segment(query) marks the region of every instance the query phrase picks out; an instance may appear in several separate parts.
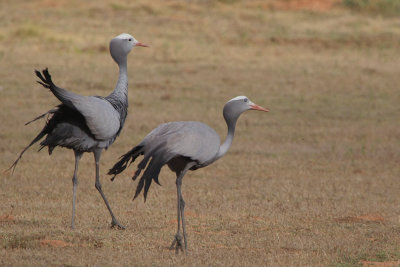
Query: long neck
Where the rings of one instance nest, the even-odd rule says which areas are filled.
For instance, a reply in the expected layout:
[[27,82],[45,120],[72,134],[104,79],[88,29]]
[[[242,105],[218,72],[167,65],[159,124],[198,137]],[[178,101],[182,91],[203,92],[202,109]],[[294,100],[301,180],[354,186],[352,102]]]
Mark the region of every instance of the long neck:
[[215,158],[214,157],[214,161],[217,160],[226,154],[231,146],[234,138],[236,124],[238,117],[228,117],[224,116],[228,128],[227,132],[227,136],[224,142],[220,147],[218,152]]
[[113,100],[118,100],[122,102],[126,102],[127,101],[128,89],[128,83],[127,66],[127,62],[126,58],[125,58],[118,63],[119,69],[119,77],[116,86],[114,90],[109,96],[109,97],[115,99]]

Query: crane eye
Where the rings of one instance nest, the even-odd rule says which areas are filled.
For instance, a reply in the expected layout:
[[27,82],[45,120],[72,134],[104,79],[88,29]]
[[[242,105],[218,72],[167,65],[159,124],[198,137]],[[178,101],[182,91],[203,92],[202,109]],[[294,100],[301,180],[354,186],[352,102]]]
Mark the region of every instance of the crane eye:
[[247,102],[249,100],[246,98],[242,101]]

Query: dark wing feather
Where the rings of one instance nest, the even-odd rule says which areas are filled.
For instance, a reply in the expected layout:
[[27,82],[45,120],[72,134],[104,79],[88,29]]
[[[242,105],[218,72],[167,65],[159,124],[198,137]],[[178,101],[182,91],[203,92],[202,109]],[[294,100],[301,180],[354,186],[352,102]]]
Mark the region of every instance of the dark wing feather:
[[18,157],[10,167],[10,168],[6,170],[8,170],[12,169],[12,173],[13,173],[19,161],[22,157],[26,150],[27,150],[34,144],[44,137],[48,132],[49,128],[47,122],[45,126],[38,135],[24,148]]
[[110,179],[113,181],[118,174],[125,170],[127,166],[134,162],[136,158],[140,155],[144,153],[143,148],[144,147],[139,145],[133,148],[125,154],[121,156],[120,160],[116,163],[114,165],[109,171],[108,174],[114,176]]
[[80,151],[92,151],[98,144],[94,137],[87,126],[83,117],[78,111],[71,109],[63,104],[37,117],[28,123],[28,124],[51,113],[51,116],[41,131],[22,151],[18,157],[9,169],[14,169],[24,153],[29,148],[44,137],[46,138],[40,143],[41,147],[40,149],[47,146],[50,154],[56,146],[60,146]]
[[[157,184],[159,184],[158,177],[162,167],[165,163],[161,161],[160,157],[153,157],[145,171],[141,178],[141,180],[145,180],[144,195],[144,200],[146,200],[149,188],[150,188],[151,183],[154,179]],[[135,197],[137,197],[137,194],[135,194]]]
[[38,116],[35,118],[25,123],[25,125],[27,125],[46,116],[46,115],[53,114],[58,110],[58,107],[55,108],[50,110],[45,113],[40,115],[41,116]]

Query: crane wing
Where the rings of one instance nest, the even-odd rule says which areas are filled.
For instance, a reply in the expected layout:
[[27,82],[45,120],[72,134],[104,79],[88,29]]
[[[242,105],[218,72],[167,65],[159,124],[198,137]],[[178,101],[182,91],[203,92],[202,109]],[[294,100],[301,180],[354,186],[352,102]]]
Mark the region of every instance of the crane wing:
[[43,76],[37,69],[35,72],[40,79],[38,83],[51,90],[52,93],[65,105],[80,112],[84,117],[88,127],[96,139],[101,140],[106,140],[115,136],[120,128],[120,115],[108,101],[101,97],[89,96],[83,96],[66,90],[57,86],[52,82],[51,77],[47,69],[43,70]]
[[[153,149],[162,150],[167,160],[177,156],[182,156],[187,157],[195,161],[200,165],[207,165],[208,162],[212,161],[215,156],[218,152],[220,144],[220,139],[218,134],[210,127],[200,122],[188,121],[182,122],[173,122],[161,124],[148,135],[145,138],[142,142],[147,153],[153,154]],[[154,153],[158,153],[155,150]]]
[[106,140],[111,138],[115,136],[120,128],[120,115],[108,101],[102,98],[90,96],[83,96],[77,101],[73,102],[74,107],[84,116],[87,125],[90,130],[97,140]]

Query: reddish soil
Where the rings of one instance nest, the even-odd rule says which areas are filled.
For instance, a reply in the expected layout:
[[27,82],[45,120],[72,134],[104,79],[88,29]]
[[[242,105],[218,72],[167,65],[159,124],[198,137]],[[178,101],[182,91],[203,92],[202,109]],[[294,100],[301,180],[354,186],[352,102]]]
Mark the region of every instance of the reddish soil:
[[381,215],[377,214],[367,214],[365,215],[355,216],[351,216],[339,218],[338,218],[335,220],[339,222],[350,223],[358,223],[373,222],[377,223],[384,222],[384,218]]
[[5,215],[0,215],[0,223],[5,222],[11,222],[15,221],[15,217],[11,215],[7,214],[3,214]]
[[380,262],[365,261],[361,261],[362,267],[396,267],[400,265],[400,261],[396,261]]

